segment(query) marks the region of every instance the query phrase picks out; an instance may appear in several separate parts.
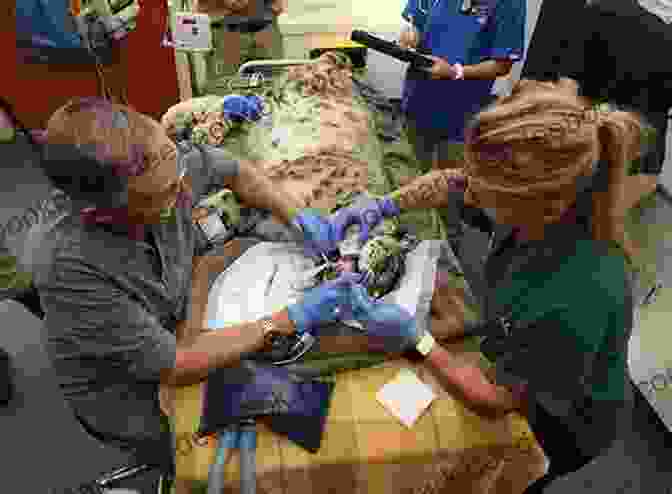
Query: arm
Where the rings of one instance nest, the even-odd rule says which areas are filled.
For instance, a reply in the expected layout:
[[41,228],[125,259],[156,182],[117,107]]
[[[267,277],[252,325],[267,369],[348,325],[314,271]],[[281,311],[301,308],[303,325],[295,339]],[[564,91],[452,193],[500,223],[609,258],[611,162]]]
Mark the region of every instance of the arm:
[[[524,48],[526,19],[526,2],[522,0],[509,0],[505,2],[499,2],[495,11],[493,35],[489,49],[482,55],[485,60],[477,64],[464,66],[464,80],[494,80],[509,74],[514,62],[521,60]],[[456,70],[445,62],[439,64],[434,71],[434,78],[443,78],[454,79],[456,75]]]
[[246,7],[247,2],[237,2],[229,0],[195,0],[193,8],[196,13],[205,13],[214,16],[221,17],[231,15],[238,10]]
[[[165,369],[161,374],[161,384],[175,386],[186,386],[196,384],[204,380],[212,370],[233,365],[239,361],[241,355],[259,350],[263,347],[263,331],[260,322],[247,322],[218,331],[203,330],[189,340],[177,345],[174,369]],[[292,334],[295,330],[286,309],[271,316],[278,331],[288,334]]]
[[298,199],[282,191],[265,176],[262,171],[249,162],[240,160],[237,174],[226,178],[224,185],[236,193],[244,204],[250,207],[268,210],[278,219],[287,225],[291,224],[294,217],[303,206]]
[[211,286],[211,277],[213,273],[217,275],[223,272],[231,263],[232,259],[241,255],[240,244],[234,240],[225,246],[223,255],[209,255],[194,257],[192,264],[192,282],[191,295],[189,299],[190,309],[188,313],[188,318],[178,323],[176,331],[178,343],[191,341],[198,336],[209,331],[204,325],[209,293]]
[[498,418],[523,408],[523,399],[504,387],[491,383],[480,369],[472,364],[459,362],[444,348],[436,343],[424,363],[445,389],[456,394],[464,401],[466,406],[480,415],[494,418]]
[[522,0],[510,0],[496,4],[494,16],[494,36],[491,47],[485,55],[486,60],[481,63],[464,67],[464,80],[493,80],[499,77],[504,77],[510,73],[513,63],[522,59],[525,42],[526,10],[526,2]]
[[189,312],[189,319],[181,321],[176,325],[176,333],[178,344],[187,342],[192,340],[199,335],[209,331],[208,329],[204,328],[204,323],[210,285],[210,274],[213,272],[219,273],[223,272],[227,264],[227,259],[223,256],[200,256],[194,258],[192,265],[192,282],[191,295],[189,302],[191,306]]
[[463,193],[466,188],[466,182],[464,174],[461,170],[436,170],[419,177],[409,184],[388,195],[398,206],[401,211],[407,210],[439,208],[447,206],[451,203],[449,194],[454,193]]
[[[444,349],[436,345],[426,359],[426,364],[446,388],[453,391],[464,399],[468,407],[483,415],[500,416],[511,411],[527,408],[523,383],[527,383],[537,391],[551,394],[560,402],[571,402],[587,377],[595,374],[593,368],[599,343],[604,340],[604,334],[611,312],[598,290],[588,288],[584,293],[593,293],[590,311],[581,311],[579,307],[557,306],[548,311],[544,316],[525,328],[525,345],[505,352],[497,357],[496,366],[497,382],[506,379],[506,387],[491,383],[479,368],[469,364],[461,364]],[[613,286],[617,283],[607,281],[615,275],[610,274],[603,278],[592,269],[579,264],[573,269],[593,271],[593,276],[606,286]],[[618,272],[617,268],[604,261],[605,271]],[[622,318],[617,325],[623,327]],[[552,371],[561,368],[562,372]]]
[[500,77],[504,77],[510,73],[513,63],[510,59],[490,59],[475,65],[470,65],[464,66],[464,80],[494,80]]

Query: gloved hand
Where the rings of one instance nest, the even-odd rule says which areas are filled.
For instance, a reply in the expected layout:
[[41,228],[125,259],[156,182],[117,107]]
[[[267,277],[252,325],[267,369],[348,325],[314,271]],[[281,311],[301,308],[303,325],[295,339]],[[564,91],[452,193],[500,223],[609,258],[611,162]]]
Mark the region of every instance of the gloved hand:
[[364,287],[356,284],[351,290],[352,314],[355,320],[363,323],[369,336],[372,348],[390,353],[402,353],[408,350],[414,349],[423,337],[424,332],[418,328],[415,317],[399,305],[380,302],[370,297]]
[[259,97],[254,95],[250,96],[231,95],[224,97],[222,107],[225,118],[234,121],[255,121],[260,119],[263,109],[263,101]]
[[293,220],[294,225],[302,232],[304,243],[305,254],[309,257],[318,257],[323,254],[328,254],[337,249],[336,240],[332,224],[317,211],[309,209],[303,209]]
[[360,242],[365,242],[369,237],[371,231],[385,218],[390,218],[398,216],[400,212],[398,205],[388,197],[384,197],[379,199],[373,198],[369,200],[362,206],[358,208],[354,207],[344,208],[336,212],[332,221],[334,231],[335,241],[340,242],[345,238],[347,229],[354,224],[360,224]]
[[305,292],[303,299],[299,302],[287,307],[289,318],[294,324],[298,333],[311,332],[321,325],[343,320],[352,320],[351,299],[353,287],[362,280],[362,275],[357,273],[344,273],[338,278]]

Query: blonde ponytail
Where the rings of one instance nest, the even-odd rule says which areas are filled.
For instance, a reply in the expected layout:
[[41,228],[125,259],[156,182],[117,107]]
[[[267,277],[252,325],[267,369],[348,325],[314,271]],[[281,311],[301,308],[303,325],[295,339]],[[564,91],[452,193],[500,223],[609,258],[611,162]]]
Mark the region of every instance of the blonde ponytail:
[[625,197],[625,186],[628,169],[630,162],[638,157],[641,147],[642,122],[634,114],[622,111],[612,111],[601,114],[598,132],[598,136],[600,143],[600,155],[603,160],[603,166],[607,167],[607,184],[599,184],[593,192],[593,215],[591,221],[592,236],[596,240],[610,242],[616,242],[623,250],[628,260],[631,264],[636,256],[636,247],[625,235],[625,223],[627,212],[623,206]]
[[[557,83],[533,81],[522,79],[514,88],[511,95],[500,99],[496,105],[486,108],[477,115],[473,131],[465,143],[465,168],[468,174],[472,198],[484,192],[496,195],[498,205],[515,211],[536,210],[542,212],[546,223],[557,221],[567,207],[577,200],[577,178],[593,173],[593,166],[599,159],[607,168],[607,183],[596,183],[593,192],[593,215],[591,219],[592,236],[595,240],[618,243],[632,266],[637,248],[627,238],[625,232],[626,206],[624,191],[629,164],[641,154],[644,123],[640,116],[632,112],[596,110],[588,100],[578,95],[577,82],[567,79]],[[496,160],[487,159],[490,148],[507,151],[497,153]]]

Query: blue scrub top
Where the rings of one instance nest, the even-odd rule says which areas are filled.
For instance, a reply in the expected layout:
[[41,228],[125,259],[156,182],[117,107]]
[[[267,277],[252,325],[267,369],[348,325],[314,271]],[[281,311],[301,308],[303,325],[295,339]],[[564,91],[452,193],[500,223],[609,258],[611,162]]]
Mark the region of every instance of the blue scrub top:
[[[450,64],[474,65],[489,59],[506,58],[515,62],[522,58],[524,49],[524,36],[526,20],[526,0],[472,0],[472,5],[477,6],[479,13],[465,14],[461,12],[463,0],[409,0],[401,16],[415,24],[421,34],[419,50],[446,59]],[[463,142],[465,122],[472,115],[478,112],[489,98],[494,81],[466,80],[457,81],[445,80],[432,80],[423,74],[409,69],[404,86],[403,108],[408,118],[412,120],[418,129],[425,129],[453,141]]]
[[16,21],[17,37],[25,40],[29,39],[40,38],[55,48],[82,48],[83,44],[79,34],[75,31],[68,13],[69,5],[68,0],[16,0]]

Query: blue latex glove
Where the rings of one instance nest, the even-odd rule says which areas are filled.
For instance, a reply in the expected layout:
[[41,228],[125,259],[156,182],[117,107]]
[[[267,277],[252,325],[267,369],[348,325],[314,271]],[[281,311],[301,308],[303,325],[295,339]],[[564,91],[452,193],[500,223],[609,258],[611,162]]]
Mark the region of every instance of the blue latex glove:
[[230,95],[223,98],[222,110],[226,118],[232,120],[239,120],[255,121],[260,119],[263,108],[263,101],[257,96],[250,96]]
[[370,339],[372,348],[390,353],[400,353],[415,348],[424,334],[417,326],[416,319],[402,307],[396,304],[384,303],[371,298],[364,287],[356,284],[351,290],[352,316],[358,321],[363,323]]
[[336,242],[340,242],[346,237],[346,231],[352,224],[360,224],[360,242],[365,242],[369,237],[371,231],[385,218],[397,217],[400,213],[399,207],[393,200],[387,197],[380,199],[369,199],[363,206],[358,208],[354,207],[345,208],[337,211],[332,220]]
[[318,257],[323,254],[328,254],[333,251],[337,250],[337,245],[332,224],[317,211],[309,209],[304,209],[293,220],[294,225],[302,232],[304,243],[305,254],[309,257]]
[[362,275],[355,273],[344,273],[340,277],[305,292],[304,297],[301,301],[288,307],[289,319],[294,323],[298,333],[312,332],[321,325],[335,322],[339,320],[352,320],[351,300],[353,289],[362,279]]

